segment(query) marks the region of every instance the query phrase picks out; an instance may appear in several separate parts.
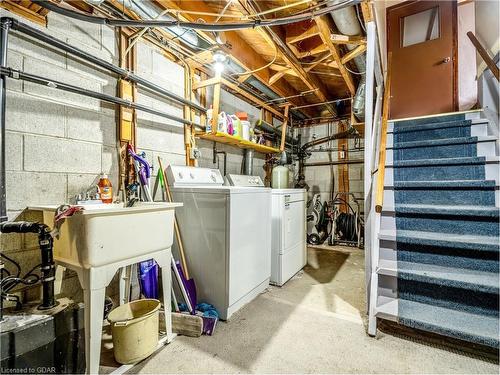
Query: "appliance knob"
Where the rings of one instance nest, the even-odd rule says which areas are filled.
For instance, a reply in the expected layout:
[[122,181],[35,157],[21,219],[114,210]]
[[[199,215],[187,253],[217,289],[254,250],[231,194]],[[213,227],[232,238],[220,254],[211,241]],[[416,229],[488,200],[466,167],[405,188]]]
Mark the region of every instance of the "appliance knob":
[[178,175],[180,179],[183,179],[183,175],[182,172],[179,172]]
[[214,174],[211,174],[211,178],[213,182],[216,182],[216,178]]
[[193,173],[190,173],[191,180],[192,179],[194,179],[194,177]]

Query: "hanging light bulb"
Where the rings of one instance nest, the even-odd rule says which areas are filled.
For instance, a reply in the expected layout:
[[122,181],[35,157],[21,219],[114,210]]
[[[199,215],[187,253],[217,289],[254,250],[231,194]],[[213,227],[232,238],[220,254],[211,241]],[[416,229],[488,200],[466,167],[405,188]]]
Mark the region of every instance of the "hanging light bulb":
[[213,67],[215,71],[217,74],[221,74],[224,70],[224,64],[220,62],[215,62],[213,65]]
[[224,62],[225,62],[227,58],[225,54],[222,51],[218,50],[214,52],[213,57],[214,65],[213,63],[213,68],[217,74],[221,74],[223,71],[225,67]]

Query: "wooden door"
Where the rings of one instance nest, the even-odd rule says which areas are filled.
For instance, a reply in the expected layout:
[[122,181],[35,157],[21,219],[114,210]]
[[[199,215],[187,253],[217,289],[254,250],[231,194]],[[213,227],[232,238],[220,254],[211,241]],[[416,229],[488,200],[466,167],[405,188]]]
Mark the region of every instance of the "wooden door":
[[428,115],[456,111],[458,106],[457,65],[457,1],[425,1],[410,1],[396,5],[387,9],[387,32],[388,52],[392,52],[392,68],[390,114],[391,119]]

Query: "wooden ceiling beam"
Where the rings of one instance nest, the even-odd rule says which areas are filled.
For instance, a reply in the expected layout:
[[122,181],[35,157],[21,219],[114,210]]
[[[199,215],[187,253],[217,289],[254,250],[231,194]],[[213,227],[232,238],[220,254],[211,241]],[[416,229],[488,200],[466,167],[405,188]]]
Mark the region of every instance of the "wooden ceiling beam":
[[337,62],[339,71],[343,78],[352,96],[355,94],[356,88],[354,84],[354,81],[349,71],[345,67],[342,62],[340,51],[338,46],[332,42],[331,35],[330,26],[325,16],[315,17],[314,19],[320,31],[320,36],[324,43],[330,51],[334,60]]
[[[226,39],[226,44],[230,46],[229,48],[221,46],[221,49],[225,51],[234,61],[249,71],[257,69],[268,64],[266,60],[250,47],[246,41],[235,31],[224,32]],[[204,12],[215,12],[205,2],[199,1],[154,0],[164,9],[185,10]],[[298,93],[290,84],[283,80],[272,86],[272,90],[282,97],[292,96]],[[264,84],[269,86],[269,80],[273,73],[268,67],[251,74]],[[215,44],[215,37],[212,33],[196,30],[202,37],[211,43]],[[186,14],[178,14],[180,20],[184,21],[195,22],[200,16]],[[305,104],[304,98],[298,97],[291,100],[294,105],[300,103]],[[309,116],[313,114],[309,111],[302,111]],[[203,17],[208,21],[214,21],[209,17]]]
[[319,32],[315,23],[311,23],[311,25],[305,30],[302,28],[304,27],[303,23],[297,23],[286,26],[286,44],[292,44],[314,36],[319,35]]
[[[270,79],[270,84],[271,84],[285,75],[290,75],[298,77],[298,73],[289,67],[277,64],[271,64],[270,68],[277,71],[277,73],[273,75]],[[322,62],[330,57],[329,52],[321,56],[313,62],[311,62],[305,69],[308,73],[314,68],[320,65]],[[337,67],[333,62],[334,66],[332,66],[325,64],[327,68],[330,67]]]
[[341,63],[345,65],[345,64],[366,51],[366,45],[361,45],[356,48],[350,51],[343,56],[342,55],[341,62]]
[[331,34],[331,39],[334,44],[345,44],[362,45],[366,45],[366,39],[365,37],[357,36],[349,36],[341,34]]
[[[314,92],[320,101],[328,101],[327,91],[326,87],[316,76],[312,75],[303,67],[298,59],[286,43],[286,36],[282,34],[281,29],[277,28],[261,27],[256,29],[263,38],[271,47],[276,48],[280,56],[287,64],[290,68],[296,72],[298,76],[307,87],[309,90],[318,89]],[[238,0],[235,4],[244,15],[251,15],[252,12],[247,9],[247,3],[253,3],[253,0]],[[335,115],[337,114],[335,107],[330,104],[326,106],[331,113]]]
[[13,13],[21,16],[39,25],[46,26],[47,22],[45,15],[40,14],[35,11],[16,2],[11,0],[4,0],[0,2],[0,8],[3,8]]

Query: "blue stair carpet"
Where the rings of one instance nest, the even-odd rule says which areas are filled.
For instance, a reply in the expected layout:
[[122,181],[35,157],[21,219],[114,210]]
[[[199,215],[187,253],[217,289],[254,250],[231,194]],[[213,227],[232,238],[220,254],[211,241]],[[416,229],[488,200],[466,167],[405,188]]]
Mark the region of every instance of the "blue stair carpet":
[[496,181],[486,179],[486,158],[477,156],[478,137],[471,137],[471,122],[462,114],[444,116],[398,122],[394,125],[393,138],[393,165],[396,233],[398,292],[398,318],[400,324],[488,346],[499,348],[499,259],[500,251],[499,208],[495,206]]

